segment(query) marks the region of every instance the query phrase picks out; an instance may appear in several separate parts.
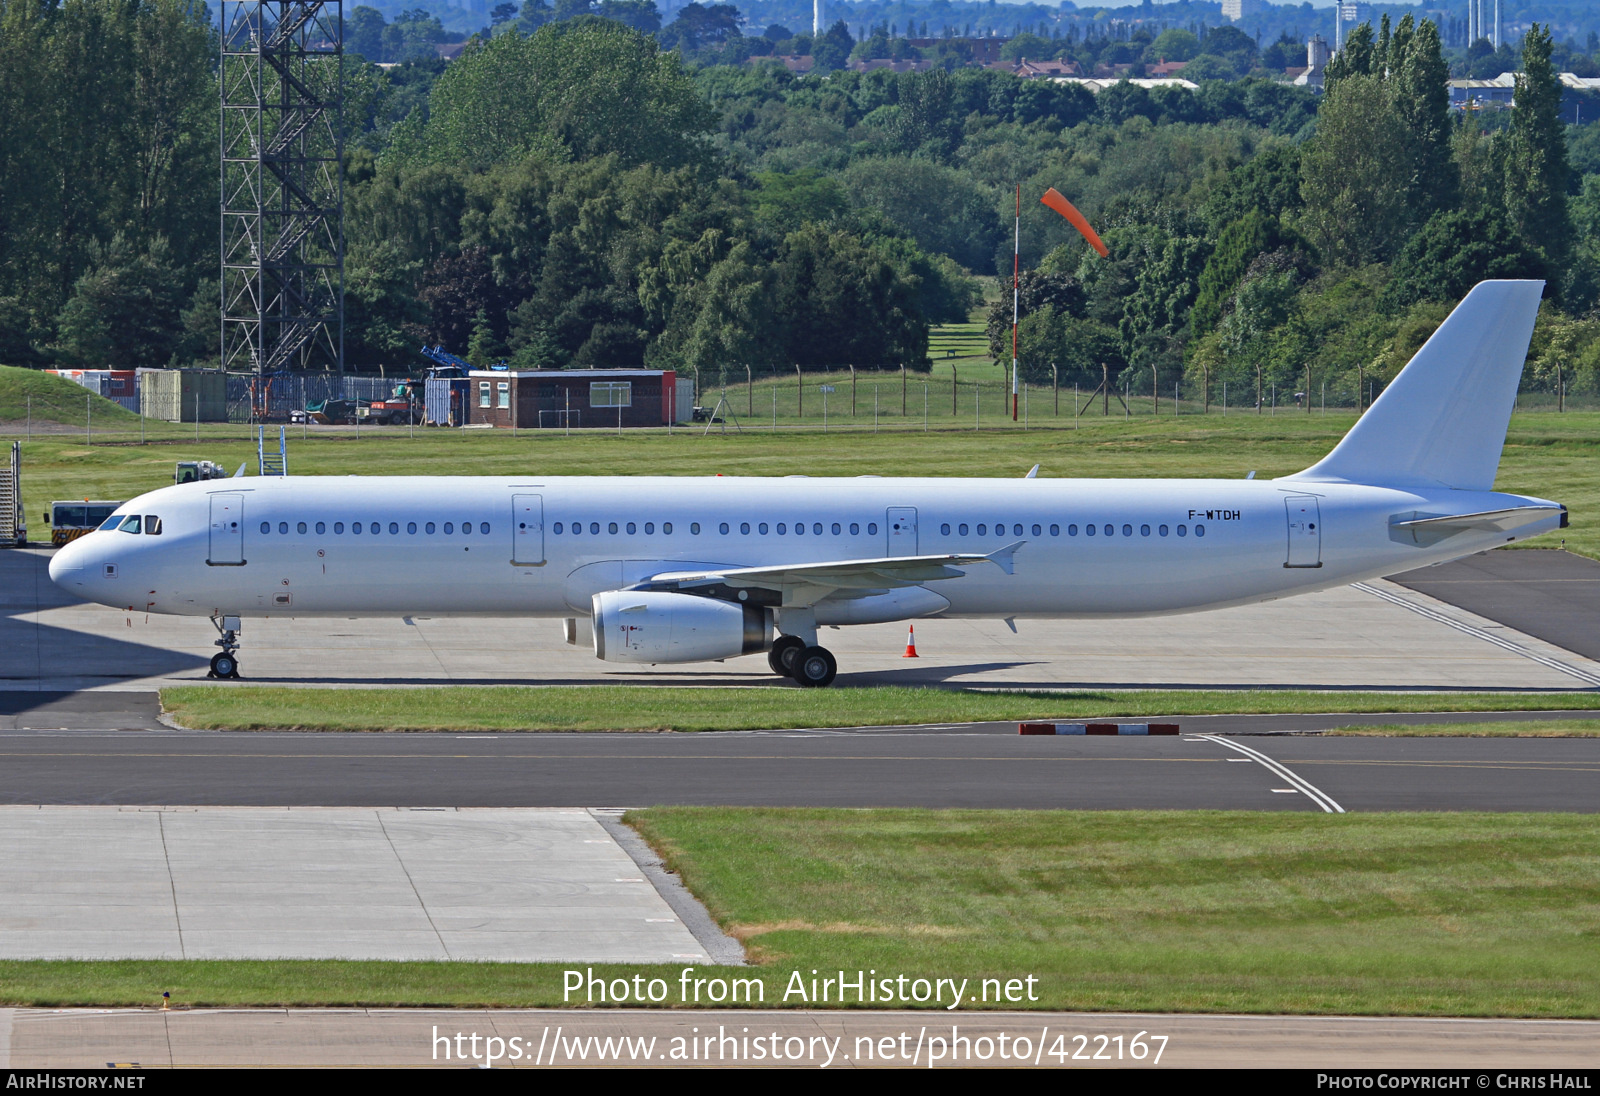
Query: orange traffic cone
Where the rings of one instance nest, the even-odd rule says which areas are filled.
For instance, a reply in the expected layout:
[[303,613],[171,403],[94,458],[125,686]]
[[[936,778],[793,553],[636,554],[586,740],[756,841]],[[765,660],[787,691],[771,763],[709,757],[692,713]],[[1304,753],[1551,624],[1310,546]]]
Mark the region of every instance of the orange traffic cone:
[[908,642],[902,658],[915,658],[919,657],[915,645],[914,626],[908,625]]

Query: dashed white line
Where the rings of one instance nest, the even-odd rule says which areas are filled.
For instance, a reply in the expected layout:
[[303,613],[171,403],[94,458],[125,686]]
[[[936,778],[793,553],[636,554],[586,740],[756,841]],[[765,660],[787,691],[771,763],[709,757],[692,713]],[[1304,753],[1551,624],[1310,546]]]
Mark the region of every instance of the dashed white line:
[[1327,813],[1346,813],[1344,808],[1330,797],[1281,764],[1257,750],[1215,735],[1201,735],[1199,737],[1243,754],[1261,764],[1290,783],[1297,790],[1310,798]]

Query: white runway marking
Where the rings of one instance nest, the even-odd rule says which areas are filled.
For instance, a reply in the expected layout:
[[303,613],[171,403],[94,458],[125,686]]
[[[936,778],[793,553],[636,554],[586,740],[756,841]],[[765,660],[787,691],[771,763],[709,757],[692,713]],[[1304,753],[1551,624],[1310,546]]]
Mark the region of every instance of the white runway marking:
[[[1257,750],[1215,735],[1200,735],[1201,738],[1241,753],[1261,764],[1293,785],[1295,789],[1307,795],[1327,813],[1346,813],[1343,807],[1327,795],[1281,764]],[[1273,789],[1277,791],[1287,789]]]

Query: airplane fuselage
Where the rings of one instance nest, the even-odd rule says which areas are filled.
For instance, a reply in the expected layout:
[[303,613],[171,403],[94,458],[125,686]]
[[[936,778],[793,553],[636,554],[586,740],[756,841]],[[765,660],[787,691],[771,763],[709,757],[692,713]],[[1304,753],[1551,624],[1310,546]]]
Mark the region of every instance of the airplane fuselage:
[[1180,613],[1273,599],[1452,559],[1557,528],[1557,514],[1514,531],[1464,531],[1427,546],[1396,537],[1391,525],[1403,516],[1475,513],[1551,502],[1498,493],[1262,480],[889,479],[610,477],[259,477],[170,486],[133,499],[117,512],[160,517],[160,536],[103,530],[64,547],[50,569],[58,582],[86,599],[139,611],[203,616],[522,615],[559,617],[588,616],[593,594],[631,586],[662,572],[938,554],[984,554],[1016,543],[1013,574],[988,564],[964,565],[962,576],[930,583],[877,616],[851,617],[848,600],[832,599],[816,606],[818,623],[853,623],[931,615],[959,617],[1092,617]]

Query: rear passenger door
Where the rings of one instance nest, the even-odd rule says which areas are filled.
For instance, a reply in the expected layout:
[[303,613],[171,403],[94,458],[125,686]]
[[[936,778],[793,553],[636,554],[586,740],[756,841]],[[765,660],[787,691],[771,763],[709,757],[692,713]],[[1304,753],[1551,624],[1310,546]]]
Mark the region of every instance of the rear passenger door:
[[914,556],[918,554],[917,509],[912,507],[889,507],[886,512],[887,556]]
[[545,563],[544,544],[544,527],[541,494],[518,494],[513,496],[512,532],[513,542],[511,562],[515,565],[541,566]]

